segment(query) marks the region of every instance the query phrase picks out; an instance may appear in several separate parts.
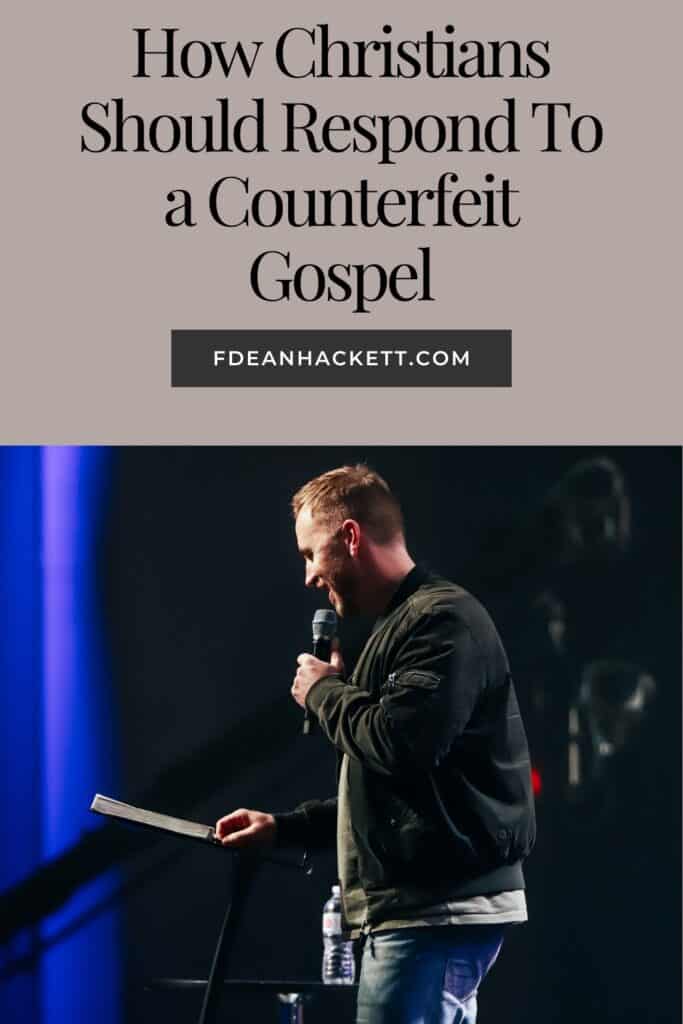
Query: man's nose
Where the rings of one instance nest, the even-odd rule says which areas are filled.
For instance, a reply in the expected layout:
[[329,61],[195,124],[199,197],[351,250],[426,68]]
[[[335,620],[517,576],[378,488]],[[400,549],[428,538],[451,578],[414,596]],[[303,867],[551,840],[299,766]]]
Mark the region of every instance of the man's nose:
[[317,584],[318,578],[317,574],[312,567],[307,567],[305,574],[305,587],[315,587]]

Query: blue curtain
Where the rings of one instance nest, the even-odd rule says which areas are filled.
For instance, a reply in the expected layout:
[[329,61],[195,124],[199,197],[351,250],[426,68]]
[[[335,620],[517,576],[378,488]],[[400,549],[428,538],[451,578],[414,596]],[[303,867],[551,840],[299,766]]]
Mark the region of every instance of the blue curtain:
[[[5,890],[74,844],[86,829],[98,826],[88,809],[93,792],[116,792],[116,713],[102,625],[98,573],[102,529],[113,455],[109,449],[66,447],[0,449],[0,753],[0,811],[5,839],[0,845],[0,888]],[[37,1024],[76,1024],[97,1019],[98,1024],[117,1024],[121,1019],[120,947],[117,915],[114,909],[88,917],[88,913],[106,900],[116,882],[113,875],[81,888],[61,910],[28,933],[17,936],[3,954],[6,962],[37,951],[35,963],[0,988],[0,1020]]]

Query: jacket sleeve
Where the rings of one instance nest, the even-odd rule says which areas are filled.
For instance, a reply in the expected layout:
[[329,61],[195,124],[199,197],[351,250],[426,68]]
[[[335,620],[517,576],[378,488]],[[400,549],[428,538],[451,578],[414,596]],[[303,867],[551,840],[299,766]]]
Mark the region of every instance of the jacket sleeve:
[[326,800],[312,800],[301,804],[292,811],[274,814],[277,826],[277,843],[284,845],[302,845],[308,850],[321,849],[334,843],[336,835],[337,805],[337,797]]
[[335,747],[379,773],[394,774],[418,765],[429,771],[438,764],[467,725],[477,700],[485,685],[485,660],[469,628],[453,609],[446,607],[419,616],[400,643],[379,696],[345,683],[337,676],[326,676],[309,689],[306,703]]

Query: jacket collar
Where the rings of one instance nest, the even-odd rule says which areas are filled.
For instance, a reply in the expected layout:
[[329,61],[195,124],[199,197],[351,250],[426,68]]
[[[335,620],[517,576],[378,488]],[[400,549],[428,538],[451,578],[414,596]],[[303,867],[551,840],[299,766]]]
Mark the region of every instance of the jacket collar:
[[426,568],[420,565],[415,565],[411,571],[405,576],[394,593],[389,603],[384,611],[377,619],[374,625],[375,629],[387,619],[391,613],[395,610],[421,586],[429,577],[429,573]]

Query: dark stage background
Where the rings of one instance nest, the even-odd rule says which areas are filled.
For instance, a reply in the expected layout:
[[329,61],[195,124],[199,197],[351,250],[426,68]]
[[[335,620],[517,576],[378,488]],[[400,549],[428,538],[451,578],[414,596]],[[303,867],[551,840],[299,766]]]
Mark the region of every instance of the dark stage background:
[[[365,460],[386,477],[402,501],[412,556],[469,588],[489,607],[509,650],[538,778],[538,844],[527,866],[529,924],[510,929],[503,953],[481,993],[480,1020],[523,1024],[679,1021],[680,1013],[681,457],[675,448],[401,447],[124,448],[115,453],[99,570],[120,738],[121,798],[209,823],[238,806],[284,811],[304,799],[334,793],[334,755],[319,733],[301,736],[301,712],[288,695],[297,653],[310,648],[310,620],[321,599],[305,590],[288,507],[290,496],[307,478],[345,462]],[[197,1019],[197,999],[145,991],[149,978],[206,976],[229,885],[229,857],[171,839],[144,847],[125,859],[122,937],[126,1023],[163,1019],[169,1024]],[[230,970],[232,978],[319,978],[321,949],[320,916],[336,872],[333,855],[317,857],[312,877],[277,867],[264,868],[254,888]],[[273,1000],[238,998],[230,1020],[275,1021]],[[342,637],[347,666],[354,661],[369,623],[344,623]],[[349,1018],[339,1009],[311,1007],[306,1020],[331,1024]]]

